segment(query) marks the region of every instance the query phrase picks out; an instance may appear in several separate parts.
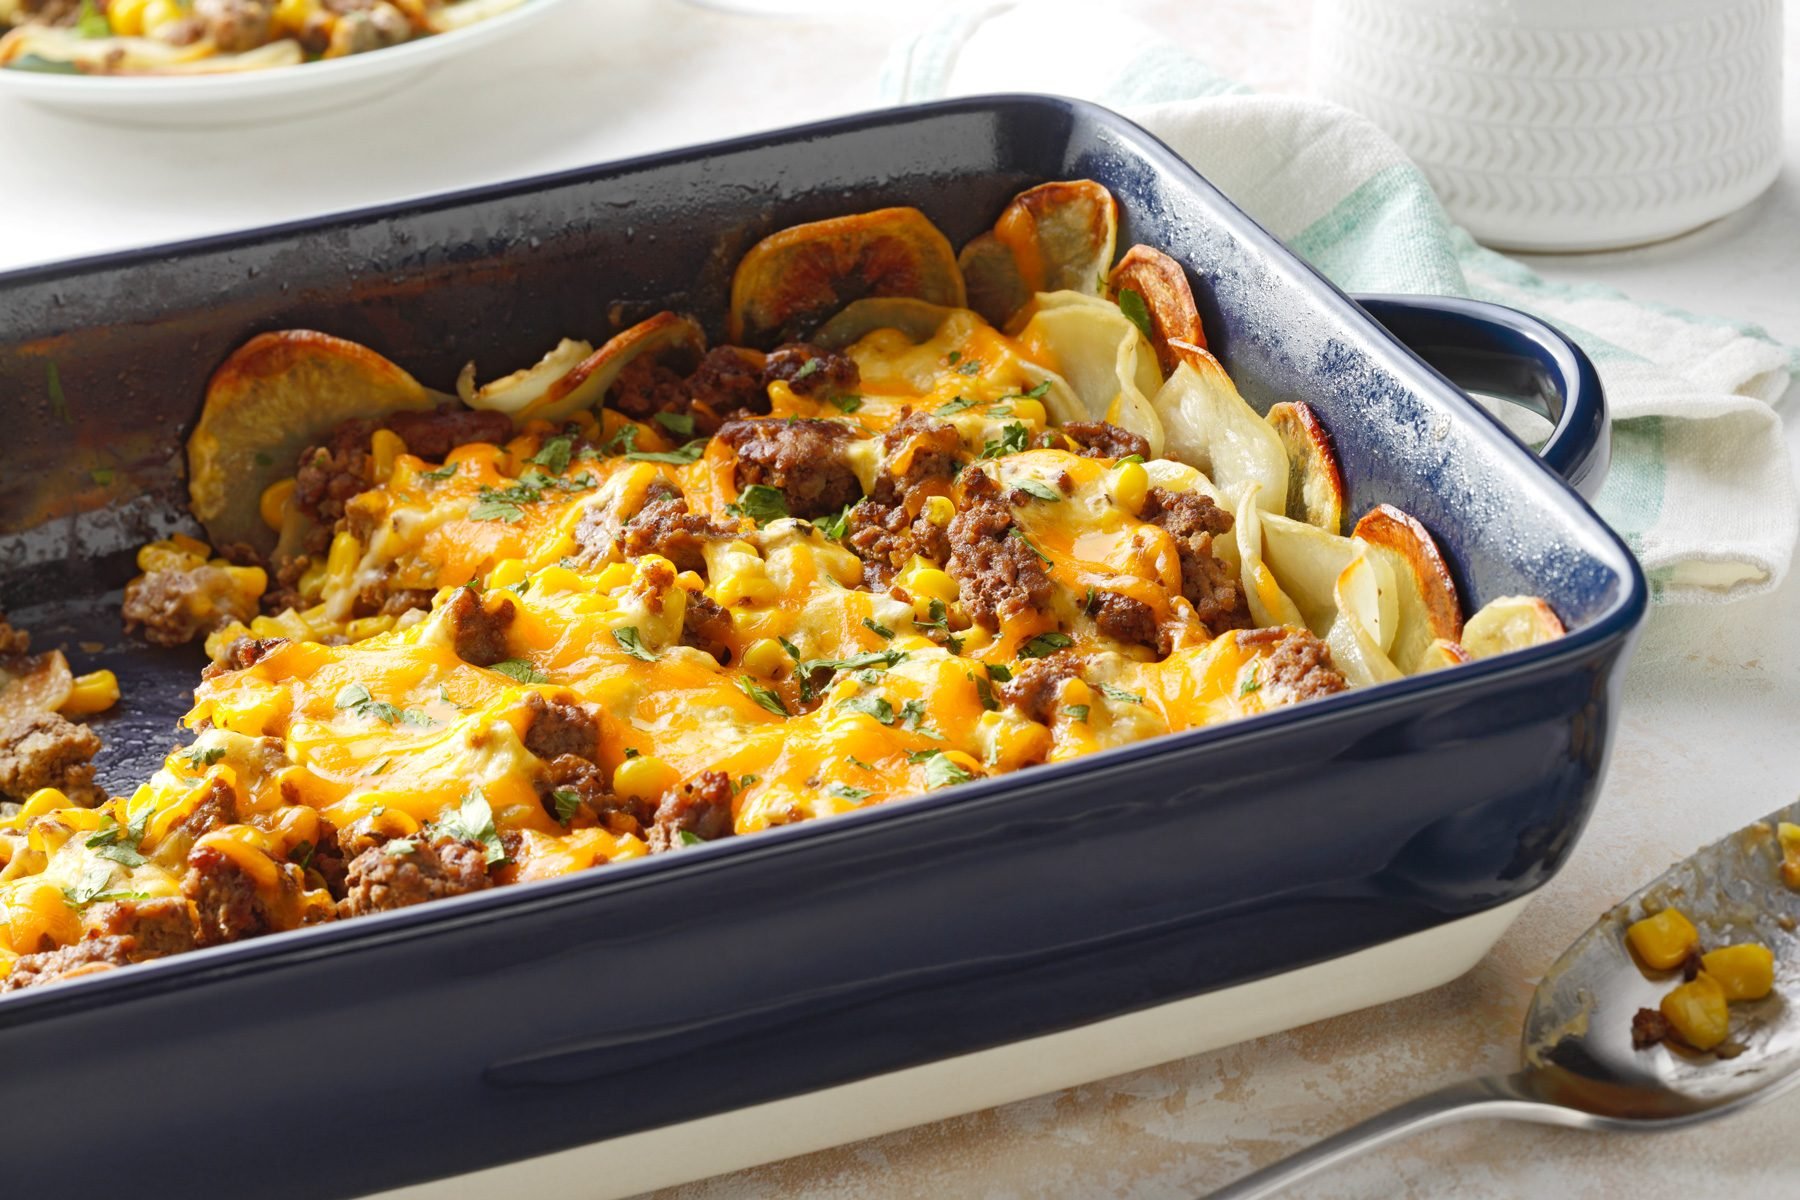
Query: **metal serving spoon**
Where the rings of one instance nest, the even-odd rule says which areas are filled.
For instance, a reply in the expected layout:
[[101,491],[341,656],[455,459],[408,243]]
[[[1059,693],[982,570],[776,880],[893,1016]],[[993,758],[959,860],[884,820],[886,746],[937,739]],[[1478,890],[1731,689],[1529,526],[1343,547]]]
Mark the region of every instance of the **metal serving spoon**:
[[[1571,946],[1541,979],[1525,1022],[1520,1071],[1455,1083],[1388,1110],[1211,1194],[1206,1200],[1256,1200],[1377,1146],[1424,1129],[1473,1118],[1506,1118],[1589,1130],[1654,1131],[1679,1128],[1726,1115],[1773,1097],[1800,1080],[1800,894],[1782,883],[1776,828],[1780,821],[1800,822],[1798,801],[1698,851],[1609,911]],[[1679,970],[1648,975],[1633,959],[1623,939],[1626,926],[1646,914],[1646,899],[1655,909],[1671,903],[1695,921],[1705,948],[1758,940],[1775,954],[1775,990],[1762,1001],[1731,1004],[1731,1057],[1685,1052],[1661,1045],[1640,1051],[1632,1046],[1631,1022],[1638,1008],[1653,1008],[1682,979]]]

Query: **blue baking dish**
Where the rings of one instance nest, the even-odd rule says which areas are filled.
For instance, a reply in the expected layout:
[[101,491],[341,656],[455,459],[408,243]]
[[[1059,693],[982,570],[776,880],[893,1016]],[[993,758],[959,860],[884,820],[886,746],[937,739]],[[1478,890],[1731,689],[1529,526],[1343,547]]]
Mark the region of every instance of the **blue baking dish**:
[[0,1000],[0,1084],[10,1145],[7,1186],[22,1196],[91,1195],[129,1179],[134,1192],[274,1196],[359,1195],[763,1104],[1247,984],[1518,904],[1563,864],[1595,800],[1616,721],[1619,667],[1646,606],[1646,584],[1628,552],[1574,491],[1429,364],[1544,404],[1558,429],[1544,453],[1569,478],[1594,487],[1606,458],[1603,400],[1581,352],[1532,319],[1468,302],[1344,297],[1141,129],[1090,104],[1000,96],[895,110],[343,216],[0,276],[0,600],[43,641],[120,674],[123,712],[100,720],[108,785],[127,789],[167,753],[200,658],[126,643],[115,610],[136,544],[186,522],[179,447],[213,367],[255,332],[308,326],[366,343],[441,387],[463,362],[525,363],[561,335],[595,338],[667,305],[695,312],[719,332],[731,267],[753,241],[786,224],[894,204],[917,204],[958,244],[985,228],[1015,192],[1046,179],[1097,178],[1120,199],[1124,240],[1161,247],[1190,269],[1212,347],[1253,405],[1305,398],[1337,441],[1352,517],[1385,500],[1415,514],[1441,542],[1470,610],[1502,593],[1541,594],[1569,626],[1568,637],[1530,650],[844,816],[567,877],[194,953]]

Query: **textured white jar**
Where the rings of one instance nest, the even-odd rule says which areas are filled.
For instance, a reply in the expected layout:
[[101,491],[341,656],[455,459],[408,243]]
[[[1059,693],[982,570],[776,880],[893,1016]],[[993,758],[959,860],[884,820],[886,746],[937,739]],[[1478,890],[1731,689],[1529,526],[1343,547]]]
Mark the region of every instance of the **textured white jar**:
[[1520,250],[1598,250],[1645,243],[1687,231],[1745,205],[1774,180],[1781,161],[1781,0],[1315,0],[1313,59],[1320,94],[1367,115],[1394,137],[1423,168],[1453,216],[1487,245]]

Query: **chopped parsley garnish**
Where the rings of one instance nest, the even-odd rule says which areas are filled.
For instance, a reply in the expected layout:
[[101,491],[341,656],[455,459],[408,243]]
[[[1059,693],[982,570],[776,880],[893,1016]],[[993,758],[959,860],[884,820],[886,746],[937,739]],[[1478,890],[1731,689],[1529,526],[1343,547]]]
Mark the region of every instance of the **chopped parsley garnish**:
[[848,758],[852,764],[865,771],[874,772],[876,768],[871,764],[853,755]]
[[559,822],[566,824],[574,817],[581,803],[581,796],[573,789],[556,789],[552,793],[556,816]]
[[995,663],[987,663],[985,668],[990,679],[996,682],[1009,682],[1013,677],[1013,673],[1006,665]]
[[639,427],[634,424],[628,423],[620,426],[618,430],[598,448],[601,455],[612,456],[629,454],[635,450]]
[[843,784],[832,784],[828,790],[829,794],[854,802],[860,801],[872,794],[871,789],[858,788]]
[[759,706],[776,715],[788,717],[790,713],[781,697],[771,689],[745,676],[739,676],[737,680],[740,689]]
[[393,858],[405,857],[416,852],[418,848],[416,838],[410,836],[391,839],[383,845],[382,849],[385,856]]
[[688,846],[705,844],[707,840],[691,830],[679,830],[677,835],[681,845]]
[[[629,460],[662,463],[676,465],[688,465],[697,461],[703,455],[709,438],[695,438],[673,451],[639,451],[634,448],[627,451],[624,456]],[[634,432],[636,427],[626,427]]]
[[1047,395],[1050,387],[1050,381],[1045,379],[1035,386],[1022,393],[1015,393],[1001,398],[1004,399],[1027,398],[1041,400]]
[[967,676],[974,684],[979,698],[985,711],[999,711],[1000,705],[995,696],[992,684],[986,676],[977,676],[971,673]]
[[822,358],[815,357],[808,359],[790,379],[790,383],[806,379],[823,369],[824,365]]
[[1029,432],[1025,425],[1015,421],[1003,426],[1001,439],[987,441],[980,457],[985,460],[1022,452],[1027,448]]
[[654,415],[653,420],[674,436],[690,440],[695,434],[694,418],[689,413],[659,412]]
[[408,708],[401,713],[401,724],[417,728],[433,728],[439,723],[428,714],[420,710]]
[[88,866],[83,872],[75,887],[63,889],[63,894],[72,905],[83,905],[98,898],[112,880],[113,867],[96,863]]
[[1118,460],[1119,463],[1133,463],[1141,465],[1144,461],[1143,456],[1138,454],[1131,454]]
[[495,826],[494,815],[481,790],[476,788],[464,795],[459,809],[440,818],[436,823],[439,830],[456,839],[479,843],[484,847],[486,862],[489,866],[506,861],[508,857]]
[[755,774],[745,774],[738,779],[736,787],[740,791],[745,790],[754,784],[760,782],[760,776]]
[[221,747],[207,747],[203,748],[195,746],[182,756],[196,770],[207,768],[217,763],[225,755],[225,750]]
[[557,435],[546,439],[536,454],[532,455],[527,461],[543,467],[552,475],[559,475],[569,466],[573,439],[570,435]]
[[927,788],[933,790],[966,782],[974,778],[973,774],[942,751],[934,751],[925,762]]
[[948,353],[947,358],[948,364],[954,366],[960,361],[962,356],[960,350],[953,350]]
[[1147,339],[1154,339],[1151,317],[1143,295],[1134,289],[1127,287],[1120,290],[1117,300],[1118,306],[1122,312],[1143,335]]
[[442,481],[451,478],[457,474],[459,464],[452,462],[430,471],[422,471],[417,474],[419,479],[432,481]]
[[286,860],[298,866],[304,871],[310,864],[316,852],[317,846],[312,841],[302,841],[289,850]]
[[1062,709],[1062,713],[1079,722],[1084,723],[1088,721],[1090,709],[1088,705],[1069,705]]
[[779,636],[775,639],[782,647],[787,654],[797,663],[801,661],[801,654],[797,647],[790,640],[783,636]]
[[468,519],[481,521],[496,520],[509,524],[516,523],[523,517],[522,505],[535,503],[541,499],[541,490],[529,483],[522,480],[507,488],[501,489],[482,487],[477,500],[467,512]]
[[727,506],[727,512],[754,520],[760,526],[789,515],[785,494],[778,489],[762,484],[752,484],[741,491],[737,502]]
[[1020,657],[1033,659],[1046,657],[1058,650],[1069,647],[1073,644],[1073,638],[1063,633],[1052,630],[1033,636],[1021,646],[1019,652]]
[[643,661],[655,661],[656,655],[643,645],[638,629],[634,626],[619,626],[613,630],[614,641],[626,654]]
[[798,666],[799,672],[809,675],[817,671],[851,671],[873,667],[889,667],[903,660],[906,656],[905,651],[891,650],[872,651],[840,659],[816,659],[799,661]]
[[926,707],[920,699],[911,699],[904,702],[899,714],[902,727],[924,733],[930,733],[930,736],[938,736],[923,728],[923,721],[926,715]]
[[941,405],[935,410],[935,414],[941,416],[953,415],[976,406],[980,402],[959,394],[953,399]]
[[1009,535],[1018,539],[1042,561],[1049,565],[1053,560],[1031,541],[1016,525],[1009,529]]
[[91,478],[96,485],[103,487],[109,486],[114,482],[115,474],[110,468],[94,468],[89,472]]
[[854,505],[847,505],[835,515],[827,520],[816,523],[817,528],[828,538],[834,540],[841,540],[847,532],[849,516]]
[[374,699],[368,689],[362,683],[352,683],[339,690],[333,703],[337,709],[349,711],[357,717],[372,718],[391,726],[403,718],[402,710],[390,703]]
[[128,825],[120,826],[114,818],[108,818],[111,823],[99,829],[86,840],[85,845],[97,855],[130,868],[142,865],[147,861],[137,848],[144,836],[151,813],[148,809]]
[[842,710],[869,715],[884,725],[891,725],[896,717],[891,703],[885,698],[869,694],[861,694],[845,701],[839,706]]
[[876,622],[871,618],[862,618],[862,624],[883,639],[892,639],[895,635],[894,630]]
[[95,8],[92,0],[81,0],[77,16],[76,27],[77,31],[82,38],[89,39],[112,37],[112,29],[106,16]]
[[1238,693],[1240,697],[1259,691],[1262,685],[1258,672],[1253,668],[1246,679],[1241,683]]
[[973,376],[978,374],[982,369],[983,364],[981,359],[970,359],[957,367],[957,373],[964,376]]
[[446,685],[440,684],[438,691],[438,699],[443,703],[461,712],[465,707],[456,703],[448,694]]
[[1022,492],[1041,500],[1051,502],[1060,502],[1065,498],[1063,493],[1050,485],[1036,479],[1026,479],[1018,482],[1015,487]]
[[274,460],[271,456],[264,452],[258,451],[254,456],[255,463],[260,467],[266,468],[273,465]]
[[861,408],[863,401],[863,396],[857,393],[841,393],[835,394],[828,398],[831,403],[847,414],[855,413]]
[[551,679],[540,671],[528,660],[520,658],[510,658],[495,663],[489,668],[508,677],[521,684],[548,683]]
[[1102,693],[1110,699],[1124,703],[1141,705],[1145,703],[1144,697],[1140,695],[1110,684],[1101,683],[1099,687]]

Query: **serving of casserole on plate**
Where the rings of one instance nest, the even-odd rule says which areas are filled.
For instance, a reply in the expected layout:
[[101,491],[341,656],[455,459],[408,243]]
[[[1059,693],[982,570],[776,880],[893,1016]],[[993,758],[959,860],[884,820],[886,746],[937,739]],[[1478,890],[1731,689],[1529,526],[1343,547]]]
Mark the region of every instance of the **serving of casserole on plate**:
[[[1644,600],[1635,566],[1581,502],[1461,396],[1137,130],[1102,112],[1057,101],[995,100],[900,112],[129,260],[55,267],[0,280],[0,384],[50,401],[0,458],[0,598],[51,653],[13,655],[8,719],[38,739],[0,826],[0,1031],[25,1077],[59,1095],[102,1065],[51,1051],[152,1016],[166,1036],[121,1052],[247,1109],[328,1088],[284,1067],[260,1083],[226,1068],[238,1038],[299,1048],[353,1021],[392,1031],[347,1068],[367,1085],[334,1121],[430,1134],[346,1157],[336,1188],[362,1192],[602,1140],[629,1160],[631,1139],[1049,1035],[1259,988],[1392,944],[1407,970],[1349,1005],[1406,993],[1462,970],[1567,854],[1604,765],[1611,673]],[[1388,307],[1429,333],[1421,352],[1511,350],[1561,403],[1549,457],[1572,475],[1602,454],[1591,375],[1577,353],[1522,318]],[[893,1110],[837,1137],[1009,1097],[988,1087]],[[1162,1057],[1263,1029],[1201,1016]],[[749,1161],[742,1152],[655,1173],[616,1173],[621,1190]],[[197,1171],[223,1181],[262,1152],[254,1135]],[[1286,998],[1266,1010],[1289,1023],[1336,1010]]]

